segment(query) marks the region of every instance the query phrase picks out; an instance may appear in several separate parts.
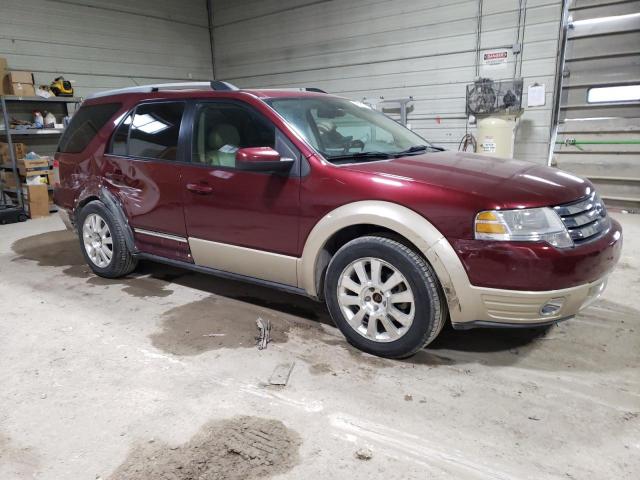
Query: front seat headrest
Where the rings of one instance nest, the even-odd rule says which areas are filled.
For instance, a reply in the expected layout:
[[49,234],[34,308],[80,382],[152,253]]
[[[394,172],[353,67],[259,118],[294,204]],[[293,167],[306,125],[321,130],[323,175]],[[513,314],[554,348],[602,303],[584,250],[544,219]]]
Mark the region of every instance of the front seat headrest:
[[238,147],[240,143],[240,136],[236,127],[230,124],[218,124],[210,132],[207,138],[207,144],[209,148],[217,150],[226,145],[229,145]]

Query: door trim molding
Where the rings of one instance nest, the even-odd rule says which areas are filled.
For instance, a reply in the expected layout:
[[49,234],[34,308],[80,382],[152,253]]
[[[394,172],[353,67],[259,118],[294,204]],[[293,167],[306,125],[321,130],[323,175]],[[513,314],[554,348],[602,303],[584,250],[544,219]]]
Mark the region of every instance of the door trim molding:
[[232,273],[286,285],[297,287],[297,258],[285,255],[196,238],[189,237],[188,241],[194,263],[200,266]]
[[138,228],[134,228],[134,232],[141,234],[174,241],[182,243],[188,243],[186,238],[170,234],[159,232]]

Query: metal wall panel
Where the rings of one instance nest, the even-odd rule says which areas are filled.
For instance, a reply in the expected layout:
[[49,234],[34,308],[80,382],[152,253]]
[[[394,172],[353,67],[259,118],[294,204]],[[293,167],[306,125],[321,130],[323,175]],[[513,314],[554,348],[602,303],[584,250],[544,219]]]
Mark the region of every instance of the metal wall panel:
[[59,74],[72,81],[77,95],[83,96],[96,91],[140,84],[185,80],[207,80],[212,78],[211,55],[206,0],[187,0],[180,2],[169,0],[141,0],[134,2],[123,0],[102,1],[96,0],[67,0],[54,2],[46,0],[0,0],[0,56],[7,58],[9,69],[33,71],[37,83],[48,84]]
[[622,85],[640,85],[640,1],[578,0],[570,5],[569,13],[573,22],[569,27],[561,95],[560,122],[552,161],[557,166],[590,178],[609,205],[619,205],[636,210],[640,209],[640,101],[589,103],[587,99],[589,90],[595,87],[608,87]]
[[[437,144],[455,149],[465,132],[465,85],[474,81],[479,0],[247,0],[233,1],[213,0],[213,28],[216,78],[228,80],[243,87],[272,87],[315,86],[352,99],[413,96],[415,109],[409,116],[412,128]],[[520,31],[524,38],[521,57],[510,53],[508,63],[498,68],[492,67],[481,68],[479,74],[497,79],[510,78],[521,71],[526,87],[535,82],[546,84],[547,100],[544,106],[526,110],[519,127],[516,143],[516,156],[545,164],[547,160],[561,13],[561,0],[483,0],[481,51],[511,46],[517,42],[519,17],[523,20]],[[519,5],[526,4],[525,15],[519,16]]]

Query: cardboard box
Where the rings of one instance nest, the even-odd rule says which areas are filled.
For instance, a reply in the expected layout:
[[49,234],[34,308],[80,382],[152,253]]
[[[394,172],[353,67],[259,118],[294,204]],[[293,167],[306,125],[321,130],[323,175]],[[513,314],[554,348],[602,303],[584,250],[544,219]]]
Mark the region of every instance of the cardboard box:
[[3,84],[3,93],[7,95],[28,96],[35,96],[34,78],[33,73],[22,71],[11,71],[13,72],[8,72],[4,75]]
[[[27,178],[32,178],[36,176],[41,176],[44,184],[52,186],[54,182],[54,174],[53,169],[48,169],[29,172],[25,175],[23,174],[19,174],[20,183],[26,183]],[[16,178],[12,170],[0,170],[0,183],[2,183],[5,188],[17,188]]]
[[[9,144],[2,142],[0,142],[0,162],[5,165],[11,163],[11,159],[9,153]],[[26,144],[22,143],[13,143],[13,146],[16,158],[21,158],[27,155],[28,152]]]
[[35,84],[33,74],[32,72],[20,71],[11,71],[6,74],[5,79],[7,81],[10,83],[18,83],[34,85]]
[[0,181],[6,189],[7,188],[17,188],[17,183],[13,171],[9,170],[1,170],[0,173]]
[[43,185],[23,185],[23,191],[25,202],[25,207],[29,215],[32,219],[35,218],[45,217],[49,215],[49,198],[47,185],[41,184]]
[[30,84],[12,83],[10,87],[6,93],[7,95],[11,95],[23,97],[32,97],[36,96],[36,94],[34,86]]
[[33,160],[29,160],[22,158],[18,159],[18,169],[21,175],[26,177],[40,175],[45,175],[49,172],[50,168],[49,161],[49,157],[42,157],[42,158]]
[[0,57],[0,94],[4,94],[4,78],[6,74],[8,69],[6,60],[4,57]]

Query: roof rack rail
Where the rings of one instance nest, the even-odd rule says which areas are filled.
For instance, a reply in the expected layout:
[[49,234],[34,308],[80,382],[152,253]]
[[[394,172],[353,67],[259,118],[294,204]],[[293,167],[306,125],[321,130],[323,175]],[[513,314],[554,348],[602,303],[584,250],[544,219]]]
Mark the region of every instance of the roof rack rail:
[[306,91],[326,94],[327,92],[319,88],[313,87],[290,87],[276,88],[278,87],[270,88],[262,88],[256,87],[255,90],[262,91],[291,91],[302,92]]
[[87,96],[87,99],[98,98],[113,95],[128,93],[146,93],[157,92],[161,90],[201,89],[209,89],[219,91],[227,91],[238,90],[238,88],[230,83],[217,80],[206,82],[192,82],[170,83],[145,85],[109,90],[95,93]]

